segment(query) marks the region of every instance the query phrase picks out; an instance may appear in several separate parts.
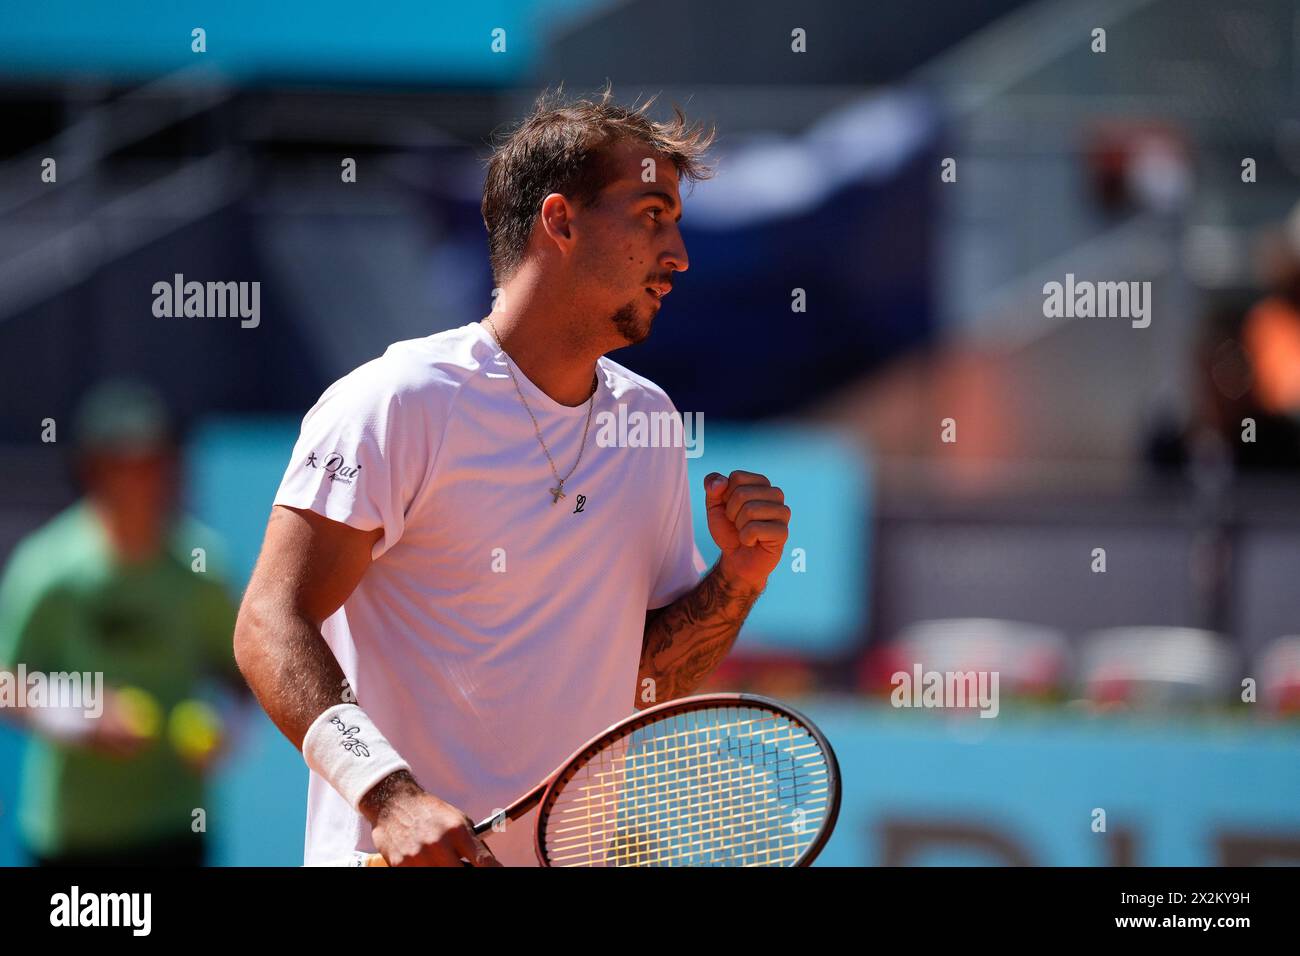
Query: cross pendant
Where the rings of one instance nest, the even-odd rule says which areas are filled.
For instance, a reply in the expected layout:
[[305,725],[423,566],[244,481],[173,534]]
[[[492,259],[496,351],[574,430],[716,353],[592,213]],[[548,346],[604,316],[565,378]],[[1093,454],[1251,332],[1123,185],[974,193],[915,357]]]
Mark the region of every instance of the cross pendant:
[[553,498],[553,505],[558,503],[559,498],[566,497],[562,490],[562,482],[556,487],[548,490]]

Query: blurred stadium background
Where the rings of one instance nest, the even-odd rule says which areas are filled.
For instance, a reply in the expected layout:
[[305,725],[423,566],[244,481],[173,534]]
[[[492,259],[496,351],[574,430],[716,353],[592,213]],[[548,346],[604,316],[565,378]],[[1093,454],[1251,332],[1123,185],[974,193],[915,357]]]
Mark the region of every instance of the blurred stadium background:
[[[0,558],[78,495],[59,445],[40,442],[42,419],[63,420],[94,381],[127,374],[155,384],[186,425],[186,509],[225,538],[232,594],[242,592],[301,416],[328,383],[396,341],[466,324],[489,311],[491,284],[479,207],[485,144],[549,83],[585,93],[609,78],[622,101],[654,94],[720,126],[719,174],[686,196],[684,231],[693,264],[648,342],[612,357],[661,384],[683,411],[704,413],[703,456],[691,461],[698,543],[709,559],[699,480],[711,469],[754,468],[784,487],[794,512],[787,556],[713,686],[766,692],[802,706],[836,745],[845,779],[844,811],[821,863],[1300,864],[1300,174],[1300,14],[1288,0],[885,0],[864,6],[729,0],[716,3],[499,0],[475,5],[313,3],[309,15],[241,0],[216,5],[51,3],[0,7]],[[217,864],[298,864],[307,774],[294,749],[262,718],[220,773],[209,821]],[[890,674],[918,663],[931,670],[995,669],[1002,675],[999,718],[890,707]],[[1044,318],[1042,285],[1065,277],[1153,283],[1153,322]],[[151,286],[178,273],[202,281],[261,281],[261,321],[155,318]],[[22,736],[0,723],[0,865],[23,863],[12,815]],[[808,54],[789,53],[791,28],[808,30]],[[58,157],[58,184],[40,181],[45,156]],[[340,183],[342,158],[357,159],[357,182]],[[206,30],[207,53],[191,52],[192,28]],[[493,29],[506,29],[506,53],[491,53]],[[1093,809],[1107,809],[1107,833],[1093,832]],[[806,290],[807,311],[791,312],[793,288]],[[1242,418],[1257,422],[1256,442],[1242,442]],[[956,420],[957,442],[941,441],[943,419]],[[1092,52],[1095,28],[1106,30],[1107,52]]]

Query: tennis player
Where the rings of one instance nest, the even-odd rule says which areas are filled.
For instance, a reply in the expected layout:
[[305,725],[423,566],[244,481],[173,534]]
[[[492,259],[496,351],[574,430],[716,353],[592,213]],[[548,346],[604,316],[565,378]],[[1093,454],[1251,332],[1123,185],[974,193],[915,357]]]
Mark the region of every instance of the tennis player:
[[596,440],[601,413],[677,414],[664,390],[604,356],[647,337],[677,274],[689,268],[682,237],[679,181],[711,175],[702,158],[714,132],[688,125],[680,109],[664,124],[613,102],[608,87],[598,98],[568,102],[549,92],[490,157],[482,206],[498,293],[489,317],[451,330],[396,344],[331,385],[307,414],[275,500],[262,550],[240,610],[234,641],[238,665],[272,720],[302,750],[310,772],[305,860],[311,866],[377,850],[390,865],[537,865],[532,845],[536,811],[481,840],[470,829],[532,788],[587,738],[637,709],[691,693],[724,657],[782,554],[790,515],[781,491],[761,475],[739,470],[705,478],[708,525],[722,556],[708,573],[693,539],[685,455],[682,447],[618,447]]

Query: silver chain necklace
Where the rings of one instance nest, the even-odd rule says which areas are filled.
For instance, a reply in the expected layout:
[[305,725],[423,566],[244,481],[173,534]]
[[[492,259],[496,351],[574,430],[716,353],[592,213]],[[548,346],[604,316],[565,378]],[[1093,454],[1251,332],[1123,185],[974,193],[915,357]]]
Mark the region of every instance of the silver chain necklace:
[[560,477],[548,448],[541,434],[540,427],[527,402],[512,369],[508,356],[501,344],[500,337],[490,318],[485,318],[498,348],[506,360],[506,366],[521,402],[533,423],[537,438],[544,452],[557,483],[556,487],[547,489],[553,500],[552,505],[557,504],[560,498],[566,497],[563,491],[564,484],[578,467],[585,447],[594,404],[594,400],[598,385],[598,378],[594,375],[586,423],[577,459],[574,465],[564,477]]

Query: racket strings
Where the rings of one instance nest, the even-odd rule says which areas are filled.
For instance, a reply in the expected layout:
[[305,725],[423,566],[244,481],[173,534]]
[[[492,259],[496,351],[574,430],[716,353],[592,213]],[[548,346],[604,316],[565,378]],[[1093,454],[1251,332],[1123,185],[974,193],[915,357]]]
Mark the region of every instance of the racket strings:
[[605,746],[570,774],[552,797],[544,827],[543,844],[552,865],[607,866],[722,865],[793,865],[821,830],[831,793],[825,753],[809,731],[784,715],[746,707],[711,707],[676,713],[641,726]]
[[[606,794],[622,791],[630,801],[635,801],[638,789],[645,790],[661,785],[676,767],[660,761],[650,771],[639,775],[639,788],[627,784],[628,771],[626,767],[592,772],[590,776],[598,780],[597,784],[575,783],[570,785],[570,790],[583,792],[586,799],[574,802],[582,807],[583,823],[605,816],[602,810],[593,810],[597,799],[603,800]],[[767,778],[774,776],[764,770],[723,763],[715,760],[693,775],[676,781],[673,798],[687,801],[688,807],[692,797],[701,798],[707,793],[721,792],[739,800],[738,806],[746,805],[745,797],[753,795],[753,788],[740,788],[736,784],[753,782],[737,780],[736,771]],[[803,756],[820,755],[820,749],[813,745],[794,749],[804,751]],[[808,776],[821,776],[821,782],[825,784],[825,767],[812,767]],[[824,802],[829,788],[823,785],[810,790]],[[768,787],[760,792],[765,800],[769,789],[780,787],[780,780],[763,781]],[[567,828],[557,822],[552,827],[557,834]],[[790,797],[797,799],[797,785],[791,791]],[[732,776],[724,779],[729,770]],[[574,812],[571,804],[567,812]],[[570,829],[581,828],[581,824]]]
[[[687,784],[685,799],[668,807],[677,810],[677,820],[651,820],[634,829],[634,839],[619,841],[612,855],[614,864],[643,865],[668,865],[681,862],[701,864],[715,861],[721,850],[733,854],[762,851],[771,863],[774,847],[780,853],[791,850],[791,834],[780,829],[782,807],[773,801],[773,780],[753,778],[772,776],[754,767],[740,740],[728,740],[726,750],[719,750],[717,727],[709,727],[703,742],[705,750],[716,750],[714,764],[700,773],[698,760],[687,764],[697,770],[695,786]],[[670,747],[656,739],[654,751],[655,759],[678,758],[696,748]],[[652,789],[663,784],[661,772],[644,774],[644,784]],[[762,742],[779,746],[781,737],[769,734]],[[634,793],[629,797],[635,814],[638,794]],[[773,819],[778,828],[772,833]],[[689,839],[680,839],[684,831]]]
[[[644,857],[653,857],[653,865],[667,865],[678,862],[702,863],[712,851],[738,854],[766,852],[768,862],[778,862],[771,855],[796,855],[800,847],[794,834],[787,829],[783,803],[773,798],[773,789],[764,782],[755,782],[744,768],[730,768],[730,772],[710,773],[704,783],[686,795],[683,808],[685,819],[664,819],[639,827],[636,833],[638,840],[648,842],[651,849],[627,843],[615,854],[618,864],[641,865]],[[687,826],[696,827],[687,840],[679,839]],[[666,839],[677,851],[663,849],[659,844]]]

